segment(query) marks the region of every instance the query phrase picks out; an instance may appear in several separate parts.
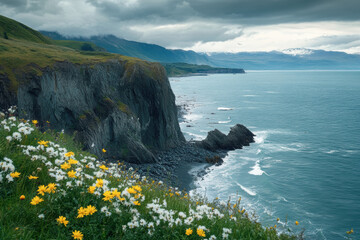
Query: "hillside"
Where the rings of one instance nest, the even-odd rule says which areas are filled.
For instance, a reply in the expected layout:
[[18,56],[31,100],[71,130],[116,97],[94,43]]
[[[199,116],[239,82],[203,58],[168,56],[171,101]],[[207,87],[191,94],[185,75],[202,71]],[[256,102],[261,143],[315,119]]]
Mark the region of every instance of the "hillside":
[[125,40],[112,35],[97,36],[93,36],[89,38],[79,37],[66,37],[56,32],[40,31],[43,34],[55,40],[70,40],[91,42],[105,49],[109,52],[116,53],[127,56],[135,57],[149,61],[169,63],[177,62],[181,62],[195,64],[210,64],[206,56],[192,51],[177,50],[173,50],[167,49],[158,45]]
[[7,39],[5,38],[11,39],[24,40],[39,43],[50,43],[50,41],[40,33],[30,28],[23,24],[8,18],[0,15],[0,38],[2,38]]

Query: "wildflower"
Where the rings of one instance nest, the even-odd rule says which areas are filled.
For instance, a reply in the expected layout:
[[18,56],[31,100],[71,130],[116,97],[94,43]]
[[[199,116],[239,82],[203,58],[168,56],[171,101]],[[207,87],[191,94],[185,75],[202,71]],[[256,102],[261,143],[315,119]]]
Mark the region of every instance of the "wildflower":
[[20,200],[24,200],[25,199],[25,195],[21,195],[20,198]]
[[44,214],[39,214],[38,217],[40,219],[44,219],[45,215],[44,217]]
[[44,147],[48,147],[48,145],[49,141],[46,141],[42,140],[38,142],[39,145],[43,145]]
[[119,190],[116,189],[112,191],[113,198],[114,197],[118,197],[116,198],[120,199],[120,194],[122,193],[117,191]]
[[66,157],[70,157],[76,154],[73,153],[75,152],[68,152],[64,154],[65,156]]
[[103,147],[102,152],[105,153],[106,153],[106,151]]
[[277,217],[277,221],[280,221],[279,217],[278,219]]
[[205,236],[205,231],[203,229],[199,228],[197,230],[197,234],[201,237],[205,237],[206,235]]
[[107,169],[109,168],[104,165],[101,165],[99,168],[105,171],[105,170],[109,170]]
[[51,193],[55,193],[56,188],[56,184],[54,183],[49,183],[47,187],[46,192]]
[[76,178],[76,171],[72,170],[67,173],[68,177],[72,178]]
[[43,200],[43,199],[37,196],[36,196],[31,200],[30,204],[32,205],[36,205],[45,200]]
[[133,204],[137,206],[140,206],[141,205],[139,201],[134,201]]
[[298,225],[300,223],[297,221],[295,221],[295,224]]
[[92,194],[93,194],[96,188],[95,186],[91,186],[88,188],[88,192]]
[[351,234],[354,232],[352,228],[351,230],[346,232],[346,233],[350,235]]
[[77,218],[82,218],[87,215],[87,210],[85,208],[81,207],[78,209],[78,214]]
[[66,226],[66,225],[70,222],[66,220],[66,217],[62,216],[58,216],[60,217],[56,219],[59,224],[64,224],[65,228]]
[[38,177],[37,176],[33,176],[31,175],[27,178],[30,180],[38,179]]
[[83,234],[79,231],[76,230],[71,233],[73,233],[72,237],[75,239],[82,240],[83,238]]
[[32,123],[35,125],[39,124],[38,123],[38,121],[36,120],[32,120]]
[[103,187],[103,179],[97,179],[96,183],[96,187],[99,187],[97,188]]
[[129,188],[127,189],[128,193],[132,194],[136,194],[137,193],[135,189],[133,188]]
[[71,168],[71,164],[67,163],[63,163],[65,164],[60,165],[61,168],[65,170]]
[[186,234],[188,236],[192,234],[193,232],[194,231],[190,228],[186,229],[185,235]]
[[78,161],[70,158],[67,163],[71,165],[73,164],[77,164],[78,162]]
[[88,207],[87,205],[86,211],[86,215],[91,215],[96,212],[97,212],[97,210],[95,206],[89,205]]
[[45,185],[41,185],[40,187],[39,185],[37,192],[39,193],[37,194],[44,195],[45,192],[47,192],[47,187]]
[[137,185],[132,188],[139,192],[143,191],[142,190],[142,188],[138,185]]
[[21,173],[17,172],[12,172],[14,173],[10,173],[10,176],[14,178],[18,178],[19,177]]
[[113,197],[112,192],[108,191],[107,191],[103,193],[104,197],[103,200],[106,201],[111,201],[111,200],[114,196]]

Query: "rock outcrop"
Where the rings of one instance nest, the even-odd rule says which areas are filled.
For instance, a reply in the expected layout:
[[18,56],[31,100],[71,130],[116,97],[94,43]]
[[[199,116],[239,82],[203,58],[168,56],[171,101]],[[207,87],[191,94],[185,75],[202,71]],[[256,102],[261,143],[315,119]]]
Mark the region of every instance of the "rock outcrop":
[[[185,141],[179,127],[174,95],[172,91],[164,69],[160,64],[139,61],[135,62],[119,60],[110,60],[105,62],[93,64],[76,64],[68,62],[59,62],[52,66],[41,70],[42,74],[25,74],[19,82],[16,101],[10,103],[18,106],[19,116],[28,119],[36,119],[41,123],[50,120],[50,126],[58,130],[62,129],[71,134],[75,133],[76,138],[82,142],[87,150],[99,156],[105,155],[108,159],[121,159],[134,163],[153,163],[157,161],[152,152],[154,150],[163,150],[178,146]],[[8,102],[2,102],[0,107],[7,107]],[[104,154],[101,150],[103,147],[108,151]],[[1,91],[2,95],[6,95],[6,91]]]
[[196,145],[203,148],[214,152],[220,150],[231,150],[240,149],[244,146],[249,146],[250,142],[254,142],[254,134],[244,126],[240,124],[237,124],[233,127],[232,127],[228,135],[223,134],[223,133],[216,129],[209,132],[207,137],[203,140],[195,143]]

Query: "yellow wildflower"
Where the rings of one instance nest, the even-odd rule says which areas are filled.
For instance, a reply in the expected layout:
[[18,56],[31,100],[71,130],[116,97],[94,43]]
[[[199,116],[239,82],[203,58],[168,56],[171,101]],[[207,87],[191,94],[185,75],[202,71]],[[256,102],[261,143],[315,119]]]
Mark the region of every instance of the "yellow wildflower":
[[54,183],[49,183],[46,189],[46,192],[51,193],[55,193],[56,188],[56,184]]
[[280,221],[280,218],[277,218],[277,221]]
[[32,123],[35,125],[39,124],[38,123],[38,121],[36,120],[32,120]]
[[18,178],[19,177],[21,173],[17,172],[12,172],[14,173],[10,173],[10,176],[14,178]]
[[346,232],[348,234],[352,234],[354,232],[352,228],[351,230]]
[[140,206],[141,205],[139,201],[134,201],[133,204],[137,206]]
[[24,200],[25,199],[25,195],[21,195],[20,198],[20,200]]
[[45,200],[43,200],[43,199],[37,196],[36,196],[31,200],[30,204],[32,205],[36,205]]
[[83,218],[86,214],[87,216],[87,210],[85,208],[81,207],[78,209],[78,214],[77,218]]
[[75,152],[68,152],[64,154],[65,156],[66,157],[70,157],[76,154],[73,153]]
[[56,219],[59,224],[64,224],[65,228],[66,226],[66,225],[70,222],[66,220],[66,217],[62,216],[58,216],[60,217]]
[[44,147],[48,147],[48,145],[49,141],[46,141],[42,140],[38,142],[39,145],[43,145]]
[[85,209],[86,211],[86,215],[91,215],[96,212],[97,212],[97,210],[95,206],[90,205]]
[[83,238],[83,234],[79,231],[76,230],[71,233],[73,233],[72,237],[75,239],[82,240]]
[[96,187],[99,187],[97,188],[103,187],[103,179],[97,179],[96,183]]
[[297,221],[295,221],[295,224],[298,225],[300,223]]
[[37,192],[39,193],[37,194],[44,195],[45,192],[47,192],[47,187],[45,185],[41,185],[40,187],[39,185]]
[[106,201],[111,201],[111,199],[115,196],[113,196],[111,191],[107,191],[103,193],[104,197],[103,200]]
[[87,168],[89,168],[89,165],[84,166]]
[[197,234],[201,237],[205,237],[206,236],[204,230],[199,228],[197,230]]
[[106,151],[103,147],[102,152],[105,153],[106,153]]
[[92,194],[93,194],[96,188],[95,186],[91,186],[88,188],[88,192]]
[[132,194],[136,194],[137,193],[135,189],[133,188],[129,188],[127,189],[128,193]]
[[120,194],[122,193],[117,191],[119,190],[116,189],[112,191],[113,198],[114,197],[118,197],[116,198],[120,199]]
[[186,229],[185,235],[186,234],[188,236],[192,234],[193,232],[194,231],[190,228]]
[[28,178],[29,180],[38,179],[38,178],[39,177],[35,176],[30,175]]
[[109,168],[104,165],[101,165],[99,168],[105,171],[105,170],[109,170],[107,169]]
[[77,164],[78,162],[78,161],[70,158],[67,162],[68,164],[72,165],[73,164]]
[[71,168],[71,165],[67,163],[63,163],[65,164],[60,165],[61,168],[65,170]]
[[139,192],[143,191],[142,190],[142,188],[138,185],[134,186],[133,185],[133,189],[134,189]]
[[72,170],[67,173],[68,177],[72,178],[76,178],[76,171]]

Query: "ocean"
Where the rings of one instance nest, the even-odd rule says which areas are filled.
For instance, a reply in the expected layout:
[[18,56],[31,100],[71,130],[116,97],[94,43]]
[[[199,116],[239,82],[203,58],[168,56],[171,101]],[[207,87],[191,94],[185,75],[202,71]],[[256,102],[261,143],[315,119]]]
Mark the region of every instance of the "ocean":
[[[221,166],[213,166],[208,169],[208,174],[195,182],[195,188],[191,193],[205,195],[210,201],[219,196],[220,200],[234,199],[238,195],[242,197],[242,206],[266,227],[276,224],[279,231],[284,231],[288,229],[297,234],[304,230],[305,239],[347,239],[346,231],[354,229],[353,239],[360,238],[360,71],[250,71],[245,74],[225,74],[176,78],[169,79],[179,105],[186,104],[188,109],[180,126],[187,140],[200,140],[206,138],[207,132],[216,128],[227,134],[232,126],[238,123],[244,124],[256,135],[255,142],[248,147],[230,152]],[[300,222],[296,227],[295,221]]]

